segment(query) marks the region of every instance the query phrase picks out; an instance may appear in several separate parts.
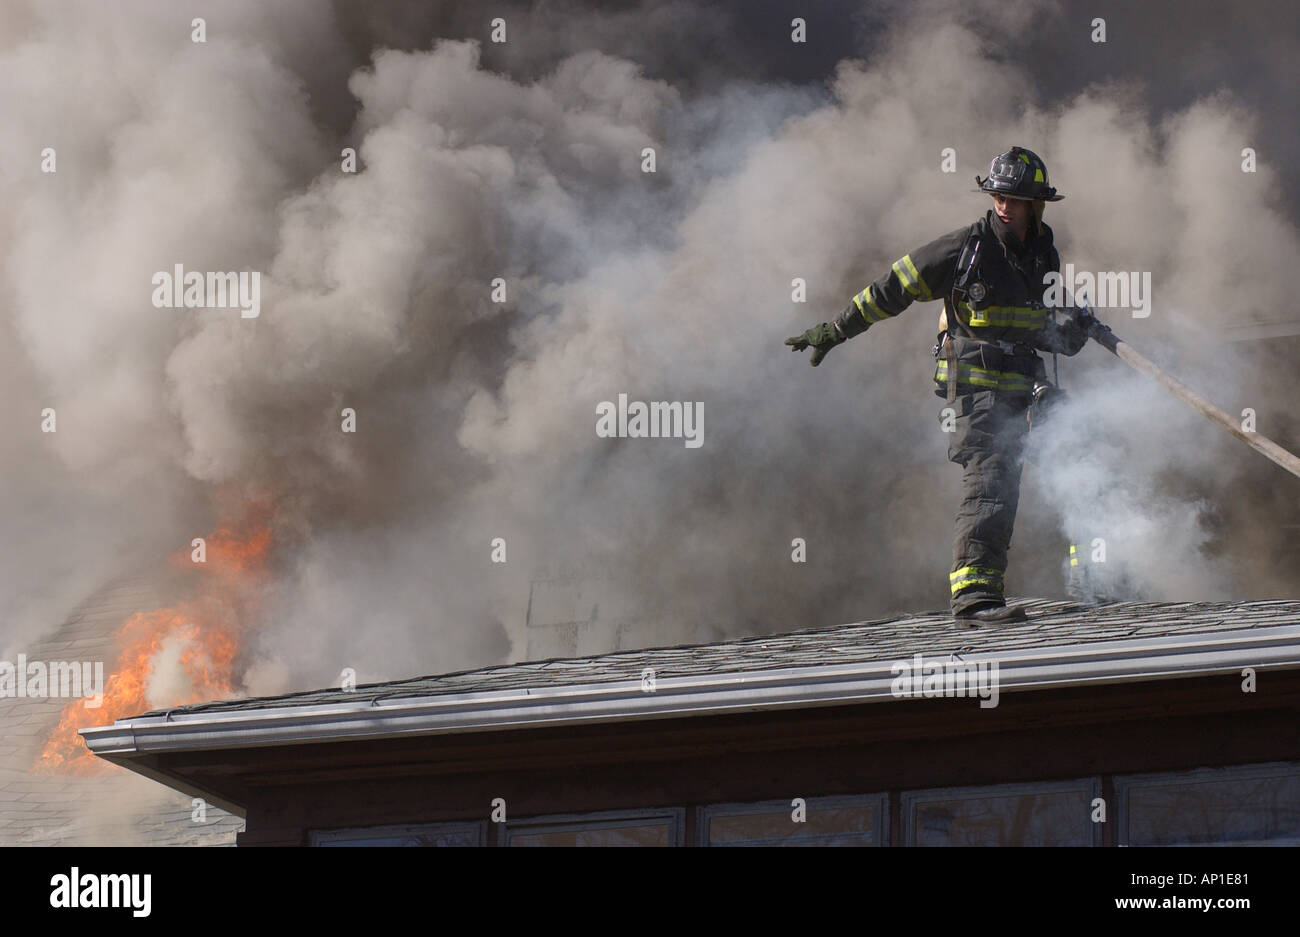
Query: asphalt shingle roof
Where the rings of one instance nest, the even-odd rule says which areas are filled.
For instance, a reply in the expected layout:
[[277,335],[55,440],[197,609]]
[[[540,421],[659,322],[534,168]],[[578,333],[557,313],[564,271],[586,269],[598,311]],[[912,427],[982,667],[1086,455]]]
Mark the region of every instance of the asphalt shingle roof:
[[[236,834],[245,827],[243,819],[209,804],[201,823],[192,819],[191,798],[116,766],[102,762],[98,776],[85,777],[40,773],[34,768],[39,752],[62,715],[67,699],[27,696],[0,698],[0,845],[234,845]],[[110,669],[117,654],[115,632],[129,615],[161,604],[150,582],[129,577],[112,582],[86,599],[52,632],[22,648],[29,660],[100,660]]]
[[548,688],[638,679],[644,668],[653,668],[657,679],[841,664],[897,661],[921,652],[927,656],[1069,646],[1123,640],[1245,630],[1300,624],[1300,600],[1172,603],[1121,603],[1095,608],[1062,601],[1012,600],[1026,609],[1031,621],[1010,626],[972,628],[955,623],[947,612],[924,612],[886,619],[696,645],[627,650],[586,657],[543,660],[360,686],[351,691],[328,689],[269,697],[210,702],[144,714],[241,712],[402,697],[434,697],[447,694]]

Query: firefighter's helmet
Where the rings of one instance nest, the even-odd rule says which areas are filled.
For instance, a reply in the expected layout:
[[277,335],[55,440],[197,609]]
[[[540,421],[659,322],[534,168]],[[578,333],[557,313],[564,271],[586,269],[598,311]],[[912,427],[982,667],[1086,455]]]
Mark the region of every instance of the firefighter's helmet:
[[1023,200],[1059,201],[1065,197],[1056,193],[1056,189],[1049,186],[1046,166],[1040,158],[1030,150],[1013,146],[1009,151],[994,158],[991,163],[988,177],[981,179],[978,175],[974,178],[982,192]]

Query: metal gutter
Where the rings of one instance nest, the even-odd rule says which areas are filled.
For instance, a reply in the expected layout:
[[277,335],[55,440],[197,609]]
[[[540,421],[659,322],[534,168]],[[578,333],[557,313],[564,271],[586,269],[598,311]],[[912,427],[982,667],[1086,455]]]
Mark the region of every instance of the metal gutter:
[[[342,690],[336,703],[226,711],[180,712],[122,719],[108,726],[79,730],[91,752],[123,765],[148,754],[584,724],[608,721],[670,718],[777,709],[842,705],[898,700],[895,683],[908,659],[654,679],[653,690],[644,689],[639,671],[620,681],[494,691],[352,700]],[[951,663],[997,665],[997,694],[1202,676],[1300,667],[1300,624],[1225,631],[1051,647],[922,656],[924,666]]]

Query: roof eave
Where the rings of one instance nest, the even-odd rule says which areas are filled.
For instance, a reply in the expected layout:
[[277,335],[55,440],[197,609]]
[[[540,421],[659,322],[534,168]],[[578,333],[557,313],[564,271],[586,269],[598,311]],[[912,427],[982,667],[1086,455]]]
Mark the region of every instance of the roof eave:
[[[788,708],[835,706],[899,700],[895,687],[900,660],[656,679],[643,684],[642,678],[567,686],[401,698],[348,700],[341,690],[339,703],[226,711],[189,711],[123,719],[108,726],[80,730],[91,752],[128,768],[141,756],[197,751],[573,725],[605,721],[677,718]],[[1245,667],[1261,670],[1300,668],[1300,624],[1240,630],[962,655],[963,663],[997,663],[997,694],[1239,673]],[[922,655],[926,664],[953,660],[946,655]]]

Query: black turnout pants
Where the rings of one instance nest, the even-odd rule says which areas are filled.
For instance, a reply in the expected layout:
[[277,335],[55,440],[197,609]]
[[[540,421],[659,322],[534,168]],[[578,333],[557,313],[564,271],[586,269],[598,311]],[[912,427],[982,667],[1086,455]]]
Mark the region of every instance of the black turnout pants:
[[1004,577],[1017,508],[1025,445],[1029,428],[1025,413],[1029,402],[1028,395],[999,393],[990,390],[961,395],[951,404],[956,412],[955,428],[949,443],[949,459],[963,467],[962,499],[956,515],[953,569],[950,579],[952,613],[957,614],[975,604],[992,600],[1000,604],[1004,601]]

